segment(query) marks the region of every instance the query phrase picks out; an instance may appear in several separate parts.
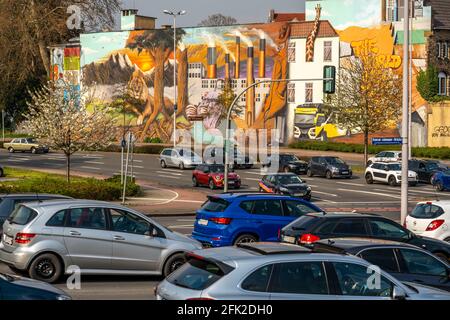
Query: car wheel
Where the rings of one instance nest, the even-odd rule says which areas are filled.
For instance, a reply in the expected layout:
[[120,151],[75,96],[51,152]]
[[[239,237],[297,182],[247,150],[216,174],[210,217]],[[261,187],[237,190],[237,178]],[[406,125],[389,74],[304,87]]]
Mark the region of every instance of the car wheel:
[[30,149],[30,150],[32,154],[36,154],[37,153],[37,149],[33,147]]
[[396,186],[397,184],[396,178],[394,176],[390,176],[388,180],[388,184],[391,186]]
[[182,170],[186,169],[185,168],[185,166],[183,162],[182,161],[179,165],[179,169]]
[[333,177],[331,171],[327,171],[326,174],[326,178],[328,179],[332,179]]
[[310,168],[309,170],[308,168],[307,173],[308,178],[309,177],[313,177],[313,174]]
[[442,191],[444,190],[444,186],[443,186],[442,182],[438,181],[435,185],[436,192],[437,191]]
[[371,173],[367,173],[365,177],[366,183],[369,184],[373,184],[374,182],[373,177]]
[[213,180],[211,179],[209,182],[209,186],[211,190],[215,190],[216,188],[216,187]]
[[60,277],[63,271],[63,267],[58,257],[53,254],[43,254],[34,259],[34,260],[31,264],[28,270],[29,276],[33,279],[49,283],[53,283],[57,281]]
[[9,147],[8,150],[9,153],[14,153],[15,151],[13,147]]
[[198,187],[199,185],[196,177],[193,177],[192,179],[192,183],[194,187]]
[[234,245],[242,244],[251,243],[257,242],[258,239],[253,235],[249,234],[242,234],[244,235],[240,235],[234,242]]
[[168,276],[173,272],[180,267],[186,262],[185,256],[183,253],[179,253],[171,256],[166,262],[164,266],[163,273],[164,277]]
[[162,168],[167,168],[167,165],[165,161],[163,160],[162,159],[161,163],[160,163]]
[[443,253],[439,252],[433,254],[441,260],[447,263],[449,262],[449,257],[447,257],[447,255]]

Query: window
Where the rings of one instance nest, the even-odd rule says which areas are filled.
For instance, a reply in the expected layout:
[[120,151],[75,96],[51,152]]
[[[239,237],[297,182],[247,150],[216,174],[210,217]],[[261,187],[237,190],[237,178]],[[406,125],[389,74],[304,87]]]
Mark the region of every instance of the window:
[[445,73],[444,72],[440,72],[438,76],[439,87],[438,90],[438,95],[444,96],[447,95],[447,77]]
[[105,209],[101,208],[79,208],[70,210],[69,227],[75,228],[92,229],[97,229],[102,230],[106,229],[106,222]]
[[418,274],[434,276],[446,277],[448,272],[446,266],[437,259],[427,253],[421,252],[417,250],[407,249],[400,249],[400,252],[403,258],[408,273],[413,274]]
[[440,207],[439,206],[423,203],[417,205],[410,215],[411,217],[419,219],[435,219],[444,214],[444,210]]
[[387,221],[377,220],[370,220],[369,223],[374,237],[386,238],[401,239],[408,239],[410,236],[410,234],[399,226],[398,226],[393,223]]
[[448,58],[448,46],[447,42],[443,42],[441,45],[441,51],[442,49],[441,57],[444,59]]
[[381,276],[380,282],[380,286],[375,288],[368,285],[372,282],[369,278],[373,276],[373,273],[367,267],[360,265],[348,263],[335,262],[333,265],[335,269],[338,280],[338,285],[340,288],[342,295],[355,296],[366,296],[387,297],[391,297],[393,288],[393,284],[388,280]]
[[291,63],[295,63],[296,61],[296,42],[294,41],[290,41],[288,45],[288,62]]
[[329,62],[332,61],[332,42],[330,41],[325,41],[324,44],[324,60],[325,62]]
[[332,234],[334,229],[336,225],[336,221],[331,220],[326,222],[321,226],[320,226],[316,232],[316,233],[324,235]]
[[283,214],[282,210],[281,201],[277,200],[257,200],[254,205],[252,213],[258,215],[280,216],[284,215]]
[[163,151],[163,155],[166,156],[171,156],[172,154],[172,150],[171,149],[167,149]]
[[268,265],[261,268],[254,272],[244,280],[241,286],[244,290],[256,292],[266,292],[269,282],[273,267],[272,265]]
[[55,227],[64,227],[65,223],[66,210],[63,210],[58,212],[47,222],[46,226]]
[[252,213],[252,209],[253,207],[254,201],[244,201],[240,204],[240,208],[244,210],[245,211],[250,214]]
[[282,263],[275,266],[276,269],[271,281],[271,285],[269,291],[275,293],[298,294],[316,294],[325,295],[329,294],[324,268],[322,262],[295,262],[291,263]]
[[288,103],[295,103],[296,85],[295,83],[289,83],[288,86]]
[[386,152],[385,156],[384,157],[390,158],[394,158],[395,156],[396,155],[392,152]]
[[22,225],[26,225],[32,221],[37,217],[37,212],[27,207],[23,206],[18,206],[12,213],[10,217],[10,222],[13,224]]
[[305,103],[312,103],[313,101],[313,83],[306,83],[305,86]]
[[216,282],[225,275],[224,274],[217,265],[211,263],[207,261],[193,259],[186,263],[177,270],[177,272],[172,273],[167,279],[168,282],[177,286],[194,290],[203,290],[207,288]]
[[210,197],[208,201],[203,205],[201,209],[208,212],[224,212],[229,205],[229,202],[225,200],[218,198]]
[[333,232],[333,234],[340,235],[364,236],[368,235],[365,227],[364,220],[362,219],[342,219],[344,220],[340,220]]
[[285,201],[287,211],[287,215],[293,217],[300,217],[306,214],[319,212],[298,201]]
[[370,249],[372,250],[367,250],[361,253],[360,257],[373,264],[388,272],[399,272],[399,268],[395,254],[393,249]]
[[112,230],[118,232],[135,234],[140,235],[144,235],[149,232],[152,228],[151,224],[144,219],[138,216],[131,213],[113,209],[110,209],[110,213],[112,221]]

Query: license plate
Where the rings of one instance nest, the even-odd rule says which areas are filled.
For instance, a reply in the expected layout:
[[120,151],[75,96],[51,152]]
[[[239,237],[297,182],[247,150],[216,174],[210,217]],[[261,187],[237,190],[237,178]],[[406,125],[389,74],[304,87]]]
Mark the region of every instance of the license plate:
[[285,242],[295,244],[295,239],[294,237],[284,236],[282,238],[283,242]]
[[343,171],[342,174],[345,175],[349,174],[349,172],[347,171]]
[[13,245],[13,238],[4,234],[4,239],[3,239],[5,244],[9,245]]
[[198,219],[198,224],[203,226],[207,226],[208,224],[208,220],[200,219],[199,221]]

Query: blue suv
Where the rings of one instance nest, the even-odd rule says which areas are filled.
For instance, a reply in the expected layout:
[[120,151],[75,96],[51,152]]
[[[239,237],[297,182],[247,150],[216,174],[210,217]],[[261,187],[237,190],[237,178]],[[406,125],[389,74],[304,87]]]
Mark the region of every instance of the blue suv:
[[208,199],[198,211],[192,235],[193,238],[199,241],[206,247],[218,247],[260,241],[266,241],[273,242],[278,241],[281,229],[291,222],[304,215],[310,213],[324,212],[323,210],[307,201],[297,198],[282,195],[260,194],[227,193],[225,194],[209,196]]

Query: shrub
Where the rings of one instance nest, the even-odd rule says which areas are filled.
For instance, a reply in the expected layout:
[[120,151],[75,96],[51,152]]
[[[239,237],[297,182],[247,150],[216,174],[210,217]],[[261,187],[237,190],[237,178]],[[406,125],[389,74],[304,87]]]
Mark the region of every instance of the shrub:
[[158,137],[156,138],[150,138],[148,137],[144,139],[144,143],[149,143],[160,144],[164,142]]

